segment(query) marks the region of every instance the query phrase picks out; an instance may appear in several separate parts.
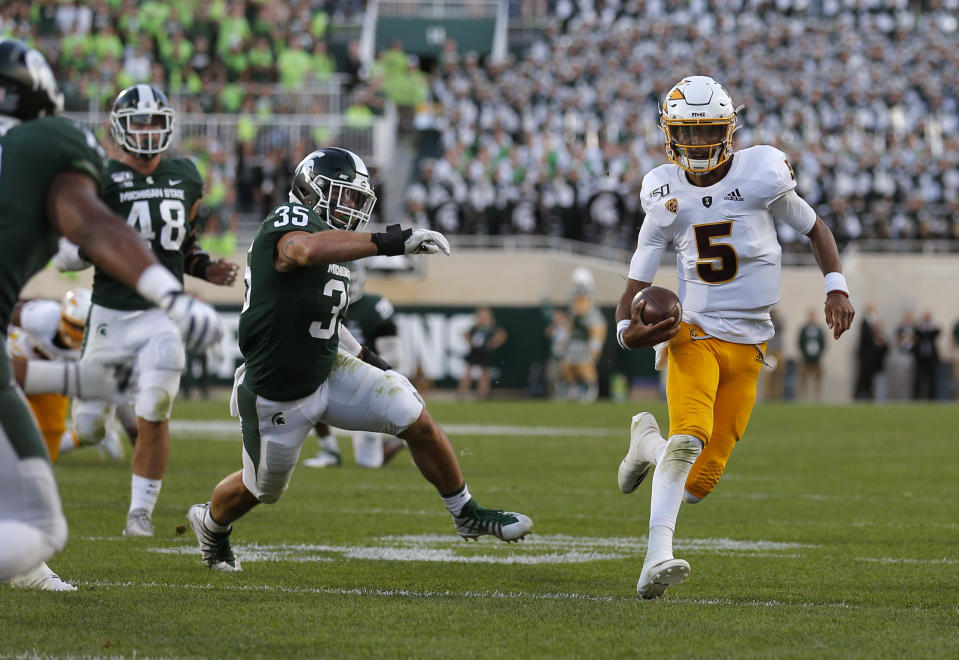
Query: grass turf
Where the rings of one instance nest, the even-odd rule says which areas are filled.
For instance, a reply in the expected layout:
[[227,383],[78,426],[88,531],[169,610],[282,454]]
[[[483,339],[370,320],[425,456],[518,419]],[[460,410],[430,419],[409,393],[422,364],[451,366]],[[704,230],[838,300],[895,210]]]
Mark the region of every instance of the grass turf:
[[[282,502],[260,507],[237,523],[233,538],[245,572],[229,575],[211,573],[201,564],[191,532],[176,534],[190,503],[206,501],[217,480],[240,467],[238,432],[175,431],[169,467],[156,513],[154,539],[120,538],[129,496],[129,464],[110,462],[90,449],[65,456],[56,469],[72,539],[50,566],[81,587],[75,594],[26,592],[0,585],[0,656],[303,657],[634,657],[638,655],[720,657],[947,657],[959,655],[959,521],[955,518],[958,409],[937,405],[839,406],[761,404],[717,491],[700,504],[681,508],[675,553],[692,563],[691,579],[653,603],[634,597],[645,545],[649,485],[626,497],[616,488],[615,471],[626,448],[629,416],[644,407],[666,422],[662,404],[559,405],[543,402],[489,402],[472,404],[436,403],[430,407],[438,422],[466,430],[451,437],[472,491],[482,505],[523,511],[535,519],[534,533],[521,544],[504,544],[489,538],[470,545],[458,539],[438,497],[403,453],[382,470],[365,470],[352,464],[349,440],[340,439],[346,462],[342,469],[298,469]],[[177,402],[174,420],[227,420],[224,402]],[[489,435],[488,425],[548,427],[557,433]],[[316,451],[316,441],[308,438],[303,457]]]

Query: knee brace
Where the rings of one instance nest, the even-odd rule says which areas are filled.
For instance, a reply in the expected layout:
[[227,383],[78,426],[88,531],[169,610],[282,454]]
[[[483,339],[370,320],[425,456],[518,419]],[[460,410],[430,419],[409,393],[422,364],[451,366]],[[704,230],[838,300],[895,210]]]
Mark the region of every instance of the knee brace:
[[404,377],[388,372],[384,375],[389,381],[389,388],[384,396],[375,396],[370,399],[370,407],[381,420],[381,427],[374,430],[391,435],[399,435],[412,425],[418,419],[424,408],[424,404],[411,384]]
[[73,412],[73,427],[76,433],[78,444],[82,446],[96,445],[106,436],[106,428],[110,412],[108,407],[90,407],[77,405]]
[[673,482],[681,478],[684,480],[702,451],[703,443],[699,438],[691,435],[681,434],[683,435],[674,435],[669,438],[662,457],[657,465],[656,470],[665,470]]
[[185,353],[182,342],[177,335],[164,334],[152,341],[141,356],[139,365],[140,369],[139,388],[135,404],[136,416],[152,422],[161,422],[169,419],[174,399],[178,390],[181,372],[185,366]]
[[299,457],[300,447],[287,445],[267,440],[261,444],[261,455],[259,465],[255,467],[244,448],[244,461],[243,482],[247,489],[262,503],[271,504],[280,500],[287,490],[289,482]]

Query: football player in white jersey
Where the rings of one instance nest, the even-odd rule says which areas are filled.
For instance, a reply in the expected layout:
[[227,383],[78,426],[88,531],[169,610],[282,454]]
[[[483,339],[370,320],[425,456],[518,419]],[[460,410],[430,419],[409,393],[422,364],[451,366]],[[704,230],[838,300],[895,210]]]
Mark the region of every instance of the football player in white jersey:
[[[774,222],[784,222],[810,240],[811,249],[825,277],[825,320],[836,340],[850,327],[854,315],[834,238],[826,225],[795,191],[796,182],[784,152],[762,144],[733,153],[732,138],[737,126],[737,109],[721,85],[707,76],[687,76],[668,92],[661,108],[660,125],[665,134],[668,163],[645,174],[640,200],[646,214],[630,266],[626,289],[617,307],[617,341],[623,349],[657,346],[657,368],[667,367],[667,396],[670,426],[665,440],[654,417],[645,411],[632,418],[630,448],[619,469],[619,485],[624,494],[635,490],[653,466],[662,466],[653,474],[648,549],[636,590],[642,598],[659,598],[669,586],[682,583],[690,573],[689,563],[673,557],[672,541],[681,502],[696,503],[709,494],[723,473],[731,451],[744,432],[754,404],[758,374],[763,363],[766,342],[775,334],[768,310],[780,299],[781,253]],[[642,302],[631,310],[633,296],[652,282],[663,251],[670,242],[676,248],[682,318],[678,326],[670,318],[648,326],[641,321]]]
[[[87,316],[91,305],[91,290],[84,288],[78,288],[66,292],[61,301],[36,299],[18,302],[13,312],[7,338],[7,351],[11,359],[77,362],[79,358]],[[66,426],[68,397],[58,393],[38,393],[27,396],[28,402],[37,420],[52,462],[56,463],[60,455],[84,446],[76,432]],[[111,430],[97,445],[113,458],[122,458],[122,450],[117,434]],[[130,409],[129,403],[117,409]]]

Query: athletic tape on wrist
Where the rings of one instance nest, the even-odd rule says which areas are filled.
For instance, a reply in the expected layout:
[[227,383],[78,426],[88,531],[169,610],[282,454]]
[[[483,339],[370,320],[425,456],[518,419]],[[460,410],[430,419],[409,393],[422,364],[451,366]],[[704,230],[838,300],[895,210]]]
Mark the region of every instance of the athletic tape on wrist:
[[839,272],[831,272],[825,275],[825,287],[827,295],[832,292],[837,291],[843,293],[848,297],[849,291],[846,280],[843,274]]
[[631,323],[631,319],[625,319],[617,322],[616,335],[616,339],[619,346],[625,350],[631,350],[625,343],[623,339],[623,334],[630,324]]

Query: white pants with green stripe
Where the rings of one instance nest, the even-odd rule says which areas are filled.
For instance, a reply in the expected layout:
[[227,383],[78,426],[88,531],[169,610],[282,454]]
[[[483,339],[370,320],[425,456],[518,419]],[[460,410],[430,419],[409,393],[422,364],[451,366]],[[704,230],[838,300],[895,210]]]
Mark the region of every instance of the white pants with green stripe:
[[327,379],[311,395],[292,401],[275,401],[256,395],[243,384],[243,373],[239,371],[233,390],[241,422],[243,441],[243,482],[246,488],[263,503],[277,502],[285,492],[297,462],[303,442],[315,424],[322,422],[341,429],[374,432],[398,435],[415,422],[423,411],[423,403],[408,380],[394,372],[384,372],[348,354],[339,352]]
[[13,382],[6,354],[0,355],[0,581],[24,572],[49,558],[65,544],[67,539],[67,525],[45,445],[23,394]]

